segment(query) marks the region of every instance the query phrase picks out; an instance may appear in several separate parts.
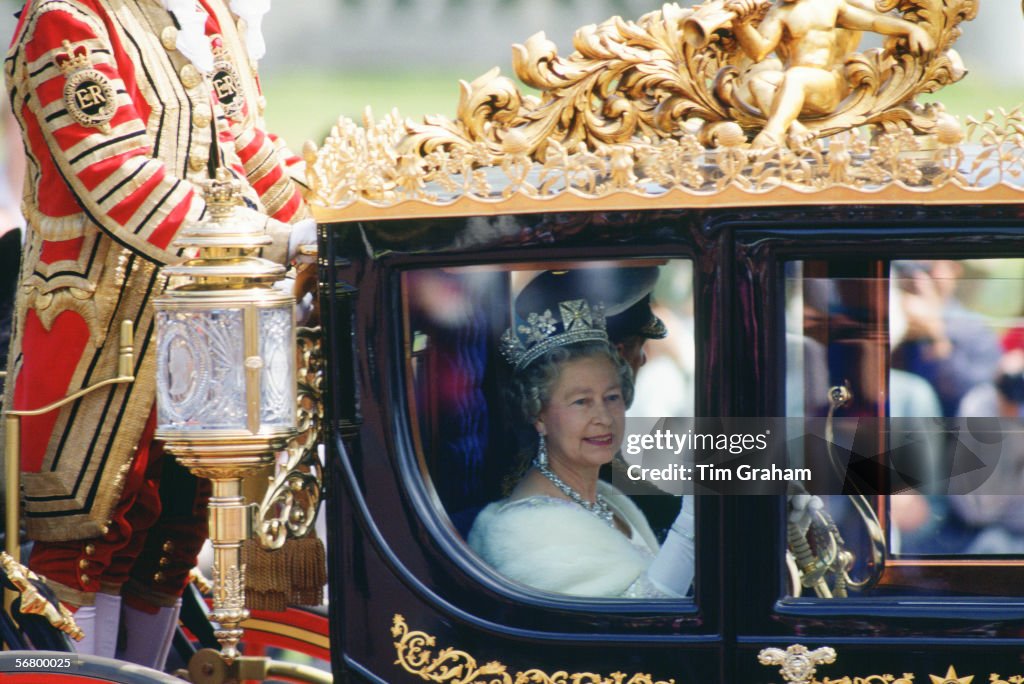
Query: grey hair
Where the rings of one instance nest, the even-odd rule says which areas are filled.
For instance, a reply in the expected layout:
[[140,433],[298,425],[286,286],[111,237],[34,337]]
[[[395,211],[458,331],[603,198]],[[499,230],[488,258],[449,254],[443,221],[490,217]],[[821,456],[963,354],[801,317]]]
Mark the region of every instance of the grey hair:
[[521,417],[530,425],[534,423],[550,399],[551,391],[566,363],[580,359],[603,356],[611,361],[618,374],[624,401],[627,408],[631,405],[634,397],[634,384],[633,371],[610,342],[593,341],[566,345],[550,350],[512,377],[511,394],[513,405],[519,409]]

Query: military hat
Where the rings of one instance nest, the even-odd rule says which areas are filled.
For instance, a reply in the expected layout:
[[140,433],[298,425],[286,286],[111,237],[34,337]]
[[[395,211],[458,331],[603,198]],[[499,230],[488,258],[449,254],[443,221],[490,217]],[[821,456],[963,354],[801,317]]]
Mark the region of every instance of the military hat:
[[544,271],[527,284],[515,300],[516,315],[521,319],[526,319],[530,313],[542,313],[546,310],[557,311],[558,302],[575,299],[584,299],[595,305],[603,303],[609,339],[615,343],[631,336],[639,336],[650,339],[660,339],[668,336],[666,327],[650,308],[651,292],[658,278],[658,267],[602,267]]

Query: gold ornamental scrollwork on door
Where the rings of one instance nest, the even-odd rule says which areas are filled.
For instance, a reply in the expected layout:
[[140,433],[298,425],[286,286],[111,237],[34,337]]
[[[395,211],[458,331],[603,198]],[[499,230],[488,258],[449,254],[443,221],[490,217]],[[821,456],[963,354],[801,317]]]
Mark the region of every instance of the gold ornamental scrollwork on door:
[[785,651],[777,648],[767,648],[760,651],[757,658],[761,664],[767,666],[780,666],[780,673],[786,682],[793,684],[810,684],[816,681],[815,676],[818,665],[835,663],[836,657],[836,651],[830,647],[822,647],[811,650],[800,644],[790,645]]
[[[898,677],[892,674],[870,675],[863,677],[851,677],[847,676],[837,679],[826,677],[819,682],[815,679],[815,684],[914,684],[915,680],[914,675],[910,673],[904,673]],[[949,684],[957,684],[955,679]],[[929,680],[928,684],[932,684],[933,680]]]
[[826,646],[811,650],[800,644],[793,644],[785,650],[774,648],[766,648],[759,653],[758,659],[761,664],[767,666],[781,666],[780,675],[787,684],[915,684],[915,682],[925,682],[929,684],[980,684],[984,682],[991,684],[1024,684],[1024,676],[1018,675],[1004,677],[998,673],[990,673],[987,679],[970,673],[961,675],[953,665],[949,666],[944,674],[929,674],[922,678],[916,678],[914,673],[905,672],[898,676],[893,674],[875,674],[860,676],[825,677],[819,680],[815,675],[818,665],[835,663],[837,657],[836,650]]
[[437,645],[436,637],[422,631],[410,630],[403,616],[397,613],[393,618],[391,631],[396,651],[396,663],[406,671],[427,681],[457,684],[675,684],[676,679],[656,680],[650,674],[638,673],[630,675],[622,672],[615,672],[607,676],[589,672],[575,673],[560,670],[549,674],[536,668],[512,673],[504,663],[493,661],[481,664],[467,652],[448,647],[434,651]]

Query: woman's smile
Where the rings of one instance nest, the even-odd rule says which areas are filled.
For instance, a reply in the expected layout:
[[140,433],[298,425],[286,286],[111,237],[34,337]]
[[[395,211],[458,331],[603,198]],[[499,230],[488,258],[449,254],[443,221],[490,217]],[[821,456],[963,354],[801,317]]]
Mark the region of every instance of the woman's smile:
[[584,442],[597,446],[603,447],[612,446],[614,437],[611,433],[607,433],[607,434],[591,437],[584,438]]

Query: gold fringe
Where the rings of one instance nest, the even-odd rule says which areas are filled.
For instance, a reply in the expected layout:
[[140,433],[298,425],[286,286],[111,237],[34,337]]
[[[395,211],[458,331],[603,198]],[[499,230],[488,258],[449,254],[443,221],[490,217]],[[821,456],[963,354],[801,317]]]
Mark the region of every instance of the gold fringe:
[[292,573],[290,585],[291,593],[291,605],[318,606],[323,603],[323,589],[327,579],[325,546],[312,529],[306,537],[287,541],[283,550],[287,555],[287,564]]
[[287,568],[283,549],[277,550],[266,550],[255,539],[248,539],[243,543],[242,558],[246,568],[246,583],[245,590],[247,607],[253,610],[275,611],[280,612],[285,610],[287,606],[286,588],[287,584]]
[[246,540],[243,545],[243,561],[246,566],[246,606],[253,610],[284,612],[289,605],[320,606],[323,601],[323,588],[327,580],[325,547],[313,531],[305,537],[298,539],[289,539],[280,550],[266,550],[254,539]]

